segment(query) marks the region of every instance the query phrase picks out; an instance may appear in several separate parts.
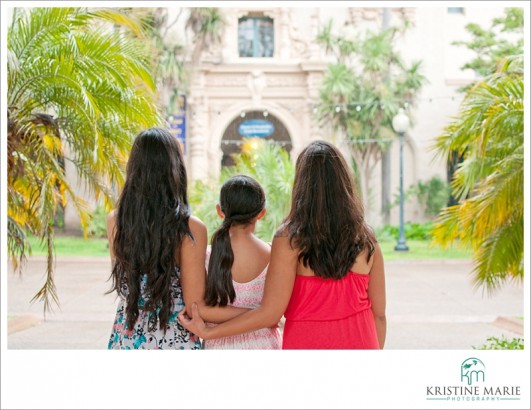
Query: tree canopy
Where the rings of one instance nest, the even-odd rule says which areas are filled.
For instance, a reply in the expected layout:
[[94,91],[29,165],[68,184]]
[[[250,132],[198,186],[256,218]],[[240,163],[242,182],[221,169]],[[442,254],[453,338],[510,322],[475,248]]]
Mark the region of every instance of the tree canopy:
[[45,302],[45,312],[50,306],[50,297],[58,302],[53,277],[53,250],[54,222],[58,209],[68,202],[77,209],[83,229],[87,228],[91,216],[85,200],[77,194],[64,173],[69,162],[95,198],[101,196],[110,208],[115,200],[114,189],[123,183],[125,163],[133,137],[144,128],[162,124],[157,105],[149,49],[144,41],[144,28],[140,22],[127,14],[111,8],[87,8],[55,7],[51,8],[15,8],[7,37],[7,59],[8,177],[7,181],[8,201],[8,252],[16,267],[20,267],[30,249],[26,236],[28,232],[41,238],[48,248],[47,280],[35,297]]

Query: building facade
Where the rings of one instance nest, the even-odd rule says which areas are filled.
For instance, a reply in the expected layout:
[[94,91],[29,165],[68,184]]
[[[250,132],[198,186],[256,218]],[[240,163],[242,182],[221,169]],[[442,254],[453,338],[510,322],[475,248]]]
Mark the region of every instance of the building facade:
[[[330,129],[317,125],[315,108],[319,103],[319,92],[327,64],[333,60],[316,41],[317,34],[330,19],[337,33],[346,36],[362,30],[379,30],[385,25],[395,25],[407,18],[411,25],[396,47],[406,61],[422,60],[421,71],[428,81],[421,91],[418,103],[408,111],[412,124],[406,135],[404,158],[404,188],[437,176],[446,181],[447,167],[446,161],[436,158],[432,146],[435,139],[458,111],[462,95],[458,89],[476,79],[474,72],[460,68],[473,57],[466,48],[452,45],[453,41],[469,39],[465,27],[470,21],[489,28],[492,19],[503,15],[503,8],[483,6],[461,8],[431,7],[426,2],[424,7],[404,8],[361,7],[221,8],[226,24],[221,44],[203,50],[199,64],[194,66],[190,89],[186,96],[185,154],[190,178],[205,180],[217,177],[222,166],[230,164],[230,154],[238,151],[243,137],[254,135],[278,141],[289,151],[293,161],[306,145],[316,139],[330,140],[349,156],[345,139]],[[381,200],[382,175],[380,166],[375,166],[367,209],[368,220],[374,226],[382,225]],[[399,151],[398,140],[391,145],[391,197],[397,195],[399,187]],[[420,222],[427,219],[422,207],[411,197],[405,207],[405,221]],[[398,224],[398,206],[391,209],[390,223]]]
[[[419,103],[408,112],[413,124],[406,135],[404,158],[404,187],[438,176],[446,181],[447,166],[445,161],[436,159],[432,147],[434,140],[457,112],[463,95],[457,89],[476,79],[474,72],[461,70],[461,66],[472,58],[465,48],[452,45],[452,41],[468,39],[464,26],[472,21],[488,28],[493,17],[503,16],[503,8],[444,8],[438,7],[392,8],[385,12],[383,8],[222,8],[227,25],[221,45],[205,50],[201,63],[196,67],[188,97],[187,120],[187,160],[191,178],[204,180],[217,175],[231,153],[238,151],[238,143],[245,134],[242,124],[270,125],[276,131],[267,135],[268,139],[277,140],[287,148],[293,159],[312,140],[325,139],[334,143],[348,153],[344,139],[330,130],[317,125],[314,109],[319,103],[319,88],[328,63],[333,61],[316,42],[316,37],[323,24],[331,20],[338,34],[347,35],[352,31],[381,30],[386,12],[389,25],[399,24],[405,17],[412,25],[397,46],[405,60],[422,60],[422,74],[429,80],[421,92]],[[367,209],[369,219],[374,226],[381,224],[381,170],[376,166]],[[391,146],[391,195],[398,193],[399,176],[398,140]],[[405,221],[423,221],[427,217],[412,197],[408,202],[405,211]],[[391,212],[391,223],[398,224],[398,210],[396,206]]]

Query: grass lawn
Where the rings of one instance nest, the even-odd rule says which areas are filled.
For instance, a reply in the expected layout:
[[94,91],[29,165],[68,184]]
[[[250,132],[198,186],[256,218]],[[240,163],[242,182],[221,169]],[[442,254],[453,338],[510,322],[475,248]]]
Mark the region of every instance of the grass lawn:
[[409,248],[409,251],[395,251],[394,248],[396,244],[396,241],[381,241],[380,244],[384,257],[384,261],[399,260],[427,260],[434,259],[438,260],[449,259],[472,259],[472,252],[469,250],[465,250],[455,247],[447,249],[443,249],[437,245],[432,245],[430,240],[407,240],[406,243]]
[[[415,240],[408,240],[407,244],[410,250],[406,252],[401,252],[393,251],[397,241],[384,241],[380,242],[385,261],[398,260],[418,260],[441,259],[471,259],[471,252],[453,248],[444,250],[437,246],[431,246],[429,241]],[[55,242],[56,256],[88,256],[105,257],[109,255],[107,239],[99,238],[86,240],[82,237],[71,237],[57,236]],[[33,256],[45,256],[46,252],[37,238],[30,238]]]
[[[78,237],[74,236],[70,237],[60,236],[55,237],[55,252],[56,256],[83,256],[88,257],[92,256],[97,257],[109,257],[108,243],[107,239],[101,238],[91,238],[86,240],[82,237]],[[44,246],[41,246],[39,238],[30,237],[30,241],[32,252],[32,256],[46,256],[46,251]]]

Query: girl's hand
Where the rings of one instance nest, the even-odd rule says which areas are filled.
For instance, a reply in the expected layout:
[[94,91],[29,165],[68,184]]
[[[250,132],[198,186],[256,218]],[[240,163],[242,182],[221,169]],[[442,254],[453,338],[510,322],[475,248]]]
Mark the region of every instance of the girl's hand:
[[182,326],[192,333],[203,339],[207,339],[207,328],[204,321],[201,317],[196,303],[192,303],[192,318],[190,319],[187,314],[186,308],[181,311],[178,315],[178,319]]

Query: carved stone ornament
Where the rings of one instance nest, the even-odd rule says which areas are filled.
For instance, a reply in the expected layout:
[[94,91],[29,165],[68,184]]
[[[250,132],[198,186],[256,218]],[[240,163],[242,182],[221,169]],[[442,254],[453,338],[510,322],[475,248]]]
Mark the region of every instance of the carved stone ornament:
[[301,75],[271,75],[267,77],[267,86],[276,87],[306,87],[306,82],[305,77]]
[[365,7],[367,8],[362,8],[363,18],[365,20],[370,21],[381,20],[382,16],[383,13],[382,8],[372,7]]
[[416,13],[414,7],[403,7],[401,8],[394,8],[392,9],[393,13],[396,13],[402,20],[406,20],[409,21],[414,27],[415,21],[415,17]]
[[251,92],[252,97],[254,102],[260,101],[264,89],[267,85],[267,79],[264,73],[260,70],[254,70],[247,76],[248,86]]
[[357,24],[363,19],[363,9],[358,7],[354,7],[356,8],[348,8],[348,19],[350,23]]
[[300,32],[298,27],[294,19],[292,18],[291,9],[287,9],[287,17],[290,23],[288,24],[289,32],[289,37],[291,41],[291,56],[294,58],[298,58],[305,59],[309,58],[309,39],[304,37]]
[[206,84],[207,87],[244,87],[248,85],[248,80],[245,74],[233,74],[231,75],[211,75],[207,77]]

